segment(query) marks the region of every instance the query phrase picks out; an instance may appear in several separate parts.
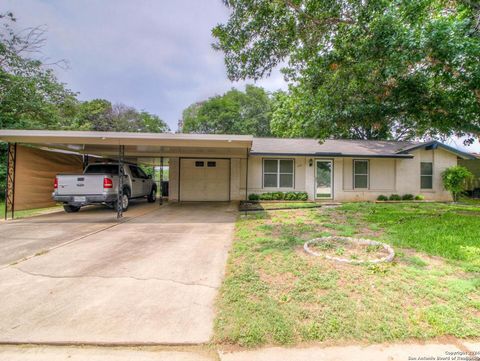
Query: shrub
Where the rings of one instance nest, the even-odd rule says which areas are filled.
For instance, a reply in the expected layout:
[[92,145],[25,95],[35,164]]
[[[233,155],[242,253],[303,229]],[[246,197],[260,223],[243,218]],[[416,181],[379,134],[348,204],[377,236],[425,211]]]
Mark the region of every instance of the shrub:
[[392,194],[391,196],[390,194],[389,200],[392,201],[400,201],[401,199],[401,197],[397,194]]
[[425,197],[422,195],[416,195],[415,198],[415,200],[425,200]]
[[275,200],[283,200],[284,198],[284,193],[282,192],[273,192],[272,195],[272,199]]
[[473,178],[473,174],[466,168],[462,166],[453,166],[446,169],[442,174],[442,178],[445,189],[449,191],[452,195],[453,200],[456,202],[461,194],[465,189],[466,183],[469,180]]
[[296,192],[286,192],[284,196],[284,199],[287,200],[297,200],[297,196],[298,197]]
[[273,198],[272,193],[263,193],[259,195],[259,199],[262,200],[273,200]]
[[305,192],[297,192],[297,200],[303,201],[307,201],[308,199],[308,194]]
[[250,194],[249,196],[249,200],[287,200],[291,201],[295,200],[304,201],[308,200],[308,194],[305,192],[266,192],[268,193],[256,194]]
[[414,195],[410,194],[405,194],[402,196],[402,200],[414,200]]
[[378,201],[387,201],[388,199],[388,197],[384,195],[379,195],[377,198]]

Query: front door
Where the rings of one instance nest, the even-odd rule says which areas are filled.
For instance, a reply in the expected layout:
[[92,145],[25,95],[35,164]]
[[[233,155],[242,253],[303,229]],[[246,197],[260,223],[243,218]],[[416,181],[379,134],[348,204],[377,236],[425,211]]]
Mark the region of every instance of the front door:
[[333,162],[330,160],[316,160],[315,175],[315,199],[333,199]]

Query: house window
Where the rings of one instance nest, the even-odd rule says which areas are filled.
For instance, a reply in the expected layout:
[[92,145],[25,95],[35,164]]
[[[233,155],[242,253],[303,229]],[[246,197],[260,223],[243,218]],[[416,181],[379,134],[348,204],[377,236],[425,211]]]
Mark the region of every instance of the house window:
[[432,189],[433,187],[433,166],[432,162],[421,162],[421,174],[420,178],[421,184],[421,189]]
[[208,161],[207,163],[207,167],[216,167],[216,161]]
[[263,167],[263,188],[293,188],[294,184],[294,161],[290,159],[265,159]]
[[354,188],[363,189],[367,189],[369,186],[369,161],[367,160],[354,160],[353,166],[354,174]]
[[195,161],[195,167],[204,167],[204,161]]

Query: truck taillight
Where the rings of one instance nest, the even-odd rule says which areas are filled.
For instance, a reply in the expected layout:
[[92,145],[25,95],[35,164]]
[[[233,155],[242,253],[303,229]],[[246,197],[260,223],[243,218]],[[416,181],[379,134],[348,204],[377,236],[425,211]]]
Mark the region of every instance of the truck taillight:
[[105,177],[103,181],[103,186],[104,190],[106,188],[113,188],[113,183],[112,179]]
[[59,178],[55,177],[54,184],[54,189],[58,189],[58,179]]

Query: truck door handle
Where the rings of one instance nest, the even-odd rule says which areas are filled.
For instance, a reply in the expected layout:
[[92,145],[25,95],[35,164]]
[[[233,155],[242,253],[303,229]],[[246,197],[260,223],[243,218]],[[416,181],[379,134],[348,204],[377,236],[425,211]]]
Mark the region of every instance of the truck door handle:
[[134,179],[132,179],[132,182],[136,182],[136,180]]

